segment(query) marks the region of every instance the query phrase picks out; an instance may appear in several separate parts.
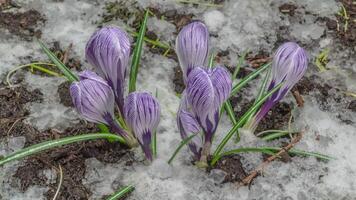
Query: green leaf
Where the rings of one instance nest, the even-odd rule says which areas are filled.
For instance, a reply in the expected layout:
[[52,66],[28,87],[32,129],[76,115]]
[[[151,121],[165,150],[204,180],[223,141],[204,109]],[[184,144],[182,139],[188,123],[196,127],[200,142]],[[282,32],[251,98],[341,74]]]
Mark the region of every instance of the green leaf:
[[232,80],[235,80],[237,76],[237,75],[241,68],[243,63],[245,60],[246,56],[248,52],[249,51],[245,51],[239,59],[238,63],[234,71],[232,76]]
[[[279,147],[247,147],[245,148],[240,148],[228,151],[223,153],[218,156],[214,157],[211,162],[211,164],[212,166],[216,164],[219,159],[225,156],[232,155],[240,153],[259,152],[264,153],[270,155],[274,155],[281,150],[283,149]],[[291,149],[287,152],[292,155],[305,156],[311,156],[324,160],[330,160],[335,158],[326,155],[314,152],[309,152],[301,150],[295,149]]]
[[267,150],[262,148],[256,147],[248,147],[246,148],[240,148],[228,151],[221,154],[217,156],[212,159],[211,164],[212,166],[216,164],[219,159],[225,156],[232,155],[240,153],[258,152],[261,152],[270,155],[274,155],[274,154],[271,150],[267,149]]
[[249,117],[251,113],[252,113],[260,107],[271,95],[281,87],[283,83],[280,83],[266,94],[253,106],[245,113],[233,127],[223,139],[218,146],[213,155],[214,158],[218,156],[224,147],[233,135],[239,128],[243,126],[246,121]]
[[[223,106],[222,111],[226,111],[227,115],[228,113],[229,118],[231,121],[233,126],[236,125],[237,121],[236,117],[233,110],[232,106],[229,100],[228,100],[224,102]],[[238,132],[237,130],[237,135],[239,135]]]
[[181,142],[177,149],[176,149],[171,157],[168,162],[168,164],[171,164],[173,160],[184,145],[185,145],[189,142],[191,142],[189,141],[197,135],[192,135],[183,140]]
[[[274,132],[263,137],[262,136],[262,140],[267,141],[273,140],[278,138],[283,137],[290,134],[290,132],[288,131],[277,131],[279,132]],[[292,132],[291,134],[293,134]]]
[[[268,70],[259,89],[259,91],[257,97],[254,102],[255,103],[251,106],[253,106],[262,98],[266,91],[266,85],[270,75],[270,71],[272,70]],[[255,111],[251,113],[246,121],[250,121],[253,116],[254,116],[257,111],[256,109]],[[235,140],[235,143],[239,142],[240,138],[240,137],[238,134]]]
[[149,10],[147,10],[145,14],[144,19],[141,25],[136,42],[133,54],[131,67],[129,83],[129,92],[133,92],[136,91],[136,82],[138,71],[141,55],[144,39],[144,38],[146,31],[146,27],[149,14]]
[[[157,131],[154,131],[152,143],[152,153],[154,157],[157,157]],[[158,91],[156,87],[155,97],[158,98]]]
[[116,192],[106,199],[107,200],[117,200],[123,197],[134,190],[135,189],[134,186],[128,185],[130,186],[126,186],[122,188],[120,188],[120,190]]
[[110,139],[115,140],[121,143],[125,143],[125,141],[122,137],[115,134],[105,133],[92,133],[90,134],[86,134],[67,137],[54,140],[47,141],[27,147],[20,150],[4,157],[4,158],[0,160],[0,166],[1,166],[9,162],[21,159],[28,156],[47,150],[64,145],[82,141],[100,139]]
[[260,74],[262,72],[268,68],[271,64],[272,63],[268,63],[264,65],[257,70],[252,73],[251,73],[243,79],[237,84],[234,86],[230,95],[231,96],[233,96],[238,93],[239,90],[243,87],[250,81]]
[[209,56],[208,68],[211,69],[213,67],[215,55],[214,53],[211,53],[210,58]]
[[78,76],[76,75],[69,69],[53,54],[45,45],[42,41],[38,40],[38,42],[40,45],[42,49],[47,55],[49,58],[58,68],[70,82],[77,81],[79,80]]

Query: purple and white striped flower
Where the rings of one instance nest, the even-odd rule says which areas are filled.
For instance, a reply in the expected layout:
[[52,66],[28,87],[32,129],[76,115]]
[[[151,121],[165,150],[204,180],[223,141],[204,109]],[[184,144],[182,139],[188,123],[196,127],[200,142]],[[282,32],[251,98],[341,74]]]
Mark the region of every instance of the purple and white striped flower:
[[80,115],[84,117],[86,120],[97,123],[103,123],[108,125],[107,119],[106,121],[107,116],[114,116],[114,105],[115,103],[114,98],[114,94],[111,88],[106,81],[96,74],[88,70],[85,70],[79,74],[80,82],[73,82],[70,87],[70,93],[75,107]]
[[179,33],[176,40],[176,51],[179,61],[183,73],[183,77],[185,84],[189,74],[193,69],[195,67],[200,66],[204,66],[207,58],[208,52],[208,47],[209,33],[205,24],[199,21],[195,21],[183,27]]
[[216,67],[211,69],[207,69],[199,67],[197,67],[188,75],[188,80],[186,92],[187,94],[187,99],[192,109],[192,112],[204,131],[204,143],[208,142],[211,143],[212,138],[216,130],[219,120],[219,112],[223,102],[227,100],[230,94],[232,86],[231,78],[229,72],[225,68],[221,67]]
[[190,141],[188,144],[189,147],[191,152],[193,153],[195,160],[199,160],[201,156],[202,146],[203,148],[203,143],[201,138],[202,130],[199,124],[192,113],[190,111],[189,104],[187,100],[185,92],[183,92],[179,109],[177,115],[177,125],[181,135],[182,139],[184,140],[193,135],[195,135]]
[[275,53],[272,63],[272,70],[271,79],[268,87],[268,91],[272,89],[279,84],[283,82],[283,84],[280,89],[275,92],[262,106],[258,113],[252,118],[253,122],[248,123],[251,129],[254,130],[258,124],[273,106],[286,96],[287,92],[302,78],[307,69],[308,63],[307,52],[296,43],[292,42],[286,42],[279,47]]
[[[183,140],[193,134],[198,134],[190,141],[189,146],[194,155],[196,160],[200,160],[201,162],[206,164],[208,154],[210,153],[210,149],[213,137],[217,128],[219,120],[219,113],[223,102],[227,100],[230,95],[232,84],[231,76],[225,68],[219,66],[211,69],[199,67],[194,67],[187,78],[187,86],[182,98],[180,108],[178,112],[177,121],[180,132]],[[203,136],[200,139],[199,136]]]
[[123,137],[130,143],[132,146],[135,142],[130,135],[119,126],[116,121],[114,115],[114,109],[115,101],[114,94],[111,88],[106,81],[95,73],[89,70],[85,70],[79,74],[80,82],[73,82],[70,87],[70,93],[75,107],[79,114],[89,121],[96,123],[102,123],[110,126],[111,129]]
[[152,152],[151,147],[152,137],[156,129],[160,119],[160,107],[158,101],[153,96],[146,92],[133,92],[128,95],[125,100],[124,109],[124,114],[125,120],[127,124],[133,132],[138,141],[142,148],[145,154],[147,159],[152,160]]
[[116,104],[117,104],[122,115],[123,110],[125,82],[126,73],[129,60],[130,52],[130,41],[128,36],[126,32],[118,28],[114,27],[103,27],[95,32],[91,37],[87,43],[85,52],[86,54],[86,58],[91,65],[95,66],[98,72],[103,78],[107,80],[108,84],[112,87],[115,97]]

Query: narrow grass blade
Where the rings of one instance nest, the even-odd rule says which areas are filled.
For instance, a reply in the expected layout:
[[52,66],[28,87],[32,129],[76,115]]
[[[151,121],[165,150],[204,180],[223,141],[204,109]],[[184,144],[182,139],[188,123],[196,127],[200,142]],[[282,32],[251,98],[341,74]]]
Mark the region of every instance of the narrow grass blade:
[[275,132],[267,135],[263,137],[262,136],[262,140],[266,141],[270,141],[278,138],[286,136],[290,134],[294,134],[288,131],[278,131],[280,132]]
[[144,38],[146,31],[146,27],[149,14],[149,10],[147,10],[145,14],[144,19],[141,25],[137,38],[133,54],[131,67],[129,83],[129,92],[137,91],[136,90],[136,82],[138,71],[141,55],[144,39]]
[[40,66],[41,65],[56,66],[56,65],[49,63],[35,62],[37,63],[31,63],[22,65],[15,68],[9,71],[6,77],[6,81],[9,86],[11,87],[12,85],[10,79],[12,74],[16,72],[18,70],[28,67],[32,67],[38,70],[53,76],[61,76],[61,75],[53,71],[52,71]]
[[174,159],[183,146],[190,142],[191,139],[197,135],[192,135],[188,137],[182,141],[171,157],[168,162],[168,164],[171,164]]
[[209,56],[208,68],[211,69],[213,67],[215,55],[214,53],[211,53],[210,58]]
[[[229,100],[228,100],[224,102],[223,107],[221,111],[222,114],[223,111],[227,111],[226,112],[229,117],[229,119],[230,119],[233,126],[236,125],[237,121],[236,117],[231,104]],[[239,136],[238,131],[237,132],[237,136]]]
[[234,86],[230,95],[231,96],[233,96],[238,93],[239,90],[243,87],[250,81],[260,74],[262,72],[268,68],[271,64],[272,63],[268,63],[264,65],[255,71],[251,73],[243,79],[237,84]]
[[129,193],[133,191],[135,189],[134,186],[128,185],[130,186],[126,186],[122,188],[120,188],[120,190],[116,192],[106,199],[107,200],[117,200],[125,196]]
[[[273,155],[282,149],[283,148],[277,147],[247,147],[245,148],[240,148],[228,151],[223,153],[218,156],[213,158],[211,162],[211,164],[212,166],[216,164],[218,160],[225,156],[227,156],[242,153],[258,152],[263,153],[270,155]],[[287,152],[292,155],[305,156],[311,156],[324,160],[329,160],[333,159],[332,157],[318,153],[314,152],[309,152],[296,149],[291,149]]]
[[221,154],[217,156],[212,159],[211,164],[212,166],[216,164],[219,159],[225,156],[227,156],[241,153],[258,152],[265,153],[269,155],[274,155],[274,154],[271,150],[257,147],[249,147],[245,148],[240,148],[228,151]]
[[64,145],[82,141],[100,139],[110,139],[115,140],[121,143],[125,143],[125,140],[121,137],[115,134],[103,133],[93,133],[89,134],[86,134],[74,136],[67,137],[59,139],[44,142],[27,147],[11,154],[6,156],[2,159],[0,161],[0,166],[1,166],[9,162],[21,159],[28,156],[47,150]]
[[[157,131],[154,131],[152,143],[152,153],[154,157],[157,157]],[[158,91],[156,87],[155,97],[158,98]]]
[[237,76],[237,75],[241,68],[243,63],[245,60],[246,56],[248,52],[249,51],[245,51],[240,58],[239,57],[238,63],[234,71],[232,76],[232,80],[235,80]]
[[[312,156],[322,160],[332,160],[336,158],[327,155],[316,152],[310,152],[302,150],[292,148],[287,152],[292,155],[303,156]],[[283,148],[277,147],[262,147],[266,150],[270,150],[276,152],[280,151]]]
[[58,68],[70,82],[77,81],[79,80],[78,76],[71,72],[71,70],[66,67],[52,52],[48,49],[42,41],[38,40],[38,42],[40,45],[43,51],[46,53],[49,58]]
[[[259,90],[258,94],[255,100],[253,105],[254,105],[262,98],[266,91],[266,87],[268,79],[269,79],[270,73],[270,71],[272,70],[268,69],[267,74],[266,74],[260,87]],[[251,113],[247,120],[248,121],[250,121],[253,116],[254,116],[257,111],[256,109],[255,111]],[[237,136],[235,142],[236,144],[239,140],[239,136]]]
[[246,121],[250,115],[252,113],[262,105],[271,95],[281,87],[283,83],[280,83],[266,94],[254,105],[245,113],[233,127],[223,139],[218,146],[213,155],[213,157],[214,157],[218,156],[223,149],[224,147],[238,129],[243,126]]

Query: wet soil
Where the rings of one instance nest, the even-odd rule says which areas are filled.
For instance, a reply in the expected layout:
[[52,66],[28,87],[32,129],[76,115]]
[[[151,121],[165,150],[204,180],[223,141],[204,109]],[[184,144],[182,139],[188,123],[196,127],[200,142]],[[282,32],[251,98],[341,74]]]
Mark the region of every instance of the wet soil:
[[[238,155],[231,155],[233,156],[228,156],[224,157],[218,161],[214,167],[214,169],[219,169],[225,172],[227,174],[226,175],[222,183],[231,182],[241,182],[247,175],[247,174],[241,162],[242,157]],[[212,169],[208,169],[208,171],[210,170]]]
[[[57,199],[88,199],[92,193],[81,183],[85,176],[85,169],[86,171],[85,160],[88,158],[95,158],[102,162],[111,163],[116,163],[125,160],[131,160],[126,157],[132,157],[132,155],[126,148],[117,143],[111,143],[105,140],[96,140],[68,145],[42,153],[29,158],[17,169],[11,186],[19,188],[22,191],[26,191],[28,187],[33,185],[48,186],[49,190],[45,194],[48,199],[52,198],[58,186],[58,179],[54,181],[49,180],[43,173],[43,170],[49,169],[54,171],[58,175],[58,166],[60,165],[63,170],[63,183],[61,188],[61,192]],[[35,144],[45,141],[71,136],[88,133],[99,132],[95,125],[96,124],[82,122],[73,127],[67,129],[62,132],[52,129],[41,132],[33,128],[31,131],[25,134],[26,142],[25,146],[29,146]],[[128,165],[132,164],[128,161]]]
[[339,0],[340,4],[344,6],[345,10],[341,7],[340,8],[339,13],[336,13],[335,16],[336,19],[326,18],[321,18],[318,20],[323,21],[324,21],[328,29],[328,34],[332,35],[333,37],[338,38],[342,45],[344,46],[353,48],[356,44],[356,23],[353,21],[356,17],[356,5],[353,0]]
[[[32,37],[40,38],[42,33],[39,27],[44,24],[45,20],[44,16],[43,16],[37,11],[32,9],[24,12],[5,12],[0,9],[0,33],[4,31],[2,30],[6,30],[11,34],[16,35],[23,39],[27,40],[31,40],[34,38]],[[5,6],[11,6],[11,4],[10,3],[6,3],[5,2],[4,7],[5,9]],[[8,2],[10,1],[5,1]]]
[[[14,174],[11,185],[20,189],[20,191],[26,191],[31,185],[48,186],[49,189],[45,195],[48,199],[52,198],[58,186],[58,165],[62,167],[64,176],[60,194],[57,199],[88,199],[92,193],[81,183],[85,175],[85,159],[94,157],[102,162],[111,163],[116,163],[125,160],[128,166],[132,164],[132,153],[125,147],[117,143],[111,143],[105,140],[96,140],[68,145],[33,156],[25,160]],[[45,141],[81,134],[99,132],[94,124],[82,121],[78,124],[61,132],[55,129],[51,129],[41,132],[30,125],[22,121],[29,113],[26,108],[26,104],[32,102],[42,102],[42,95],[39,90],[30,91],[25,86],[21,86],[10,89],[6,87],[1,87],[0,92],[0,138],[24,136],[26,140],[25,147]],[[47,169],[57,175],[57,180],[48,180],[47,176],[42,172]]]
[[73,103],[69,92],[70,85],[71,83],[67,81],[63,83],[58,86],[57,92],[59,95],[59,97],[60,103],[64,105],[65,106],[69,107],[73,107]]
[[28,115],[29,114],[27,109],[25,108],[25,104],[31,102],[41,102],[42,100],[42,94],[39,89],[36,89],[32,91],[28,91],[25,86],[21,86],[12,88],[7,87],[4,85],[0,84],[0,119],[4,120],[7,119],[17,119]]

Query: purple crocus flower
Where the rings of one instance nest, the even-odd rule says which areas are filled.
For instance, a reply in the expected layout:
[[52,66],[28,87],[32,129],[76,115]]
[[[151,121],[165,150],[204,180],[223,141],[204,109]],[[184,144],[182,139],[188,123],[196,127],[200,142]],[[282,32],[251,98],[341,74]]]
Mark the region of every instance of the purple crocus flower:
[[121,115],[123,111],[124,98],[124,94],[126,71],[128,65],[130,53],[130,41],[128,36],[126,32],[118,28],[114,27],[103,27],[94,33],[89,40],[86,46],[86,58],[91,65],[95,66],[98,72],[103,78],[107,80],[108,84],[112,87],[115,97],[116,104],[118,105]]
[[[217,67],[210,69],[203,68],[199,67],[195,67],[190,73],[188,77],[186,90],[187,100],[191,109],[191,111],[194,117],[199,124],[203,131],[203,147],[200,160],[206,163],[206,159],[210,151],[211,143],[219,121],[219,115],[220,109],[224,101],[226,101],[230,95],[231,90],[232,86],[232,82],[231,77],[229,73],[225,68],[221,67]],[[192,120],[189,121],[193,124]]]
[[283,82],[283,84],[280,89],[275,92],[263,105],[259,111],[252,120],[252,122],[248,123],[251,129],[254,130],[258,124],[273,106],[277,104],[287,93],[303,76],[307,68],[308,60],[306,51],[302,48],[296,43],[292,42],[286,42],[279,47],[275,53],[272,63],[272,77],[268,87],[268,91],[272,89],[277,85]]
[[187,99],[197,120],[203,129],[205,136],[205,142],[211,142],[212,137],[216,130],[219,119],[219,111],[223,102],[229,97],[231,91],[232,83],[229,72],[225,68],[221,67],[216,67],[211,69],[207,69],[199,67],[196,67],[190,74],[188,78],[187,89]]
[[102,123],[110,126],[113,131],[124,137],[127,142],[129,146],[134,146],[136,140],[131,136],[119,126],[115,119],[114,114],[114,109],[115,101],[114,94],[111,88],[106,81],[95,73],[89,70],[85,70],[79,74],[80,82],[73,82],[70,87],[70,93],[75,107],[79,114],[89,121],[96,123]]
[[135,135],[145,154],[147,159],[152,160],[152,152],[151,147],[152,137],[155,130],[156,129],[160,119],[160,107],[158,102],[153,96],[148,93],[144,92],[133,92],[128,95],[125,100],[124,109],[124,115],[126,122]]
[[208,47],[209,33],[205,24],[199,21],[195,21],[183,27],[179,33],[176,40],[176,51],[179,61],[183,73],[183,77],[185,84],[189,74],[193,68],[199,66],[203,66],[206,61],[208,53]]
[[199,160],[201,156],[202,146],[201,132],[202,132],[201,128],[198,122],[190,111],[189,105],[185,92],[185,90],[182,95],[180,106],[177,115],[177,125],[181,135],[182,139],[184,140],[192,135],[195,135],[191,140],[188,145],[190,149],[194,156],[195,160]]

